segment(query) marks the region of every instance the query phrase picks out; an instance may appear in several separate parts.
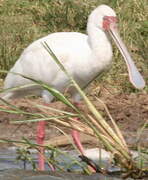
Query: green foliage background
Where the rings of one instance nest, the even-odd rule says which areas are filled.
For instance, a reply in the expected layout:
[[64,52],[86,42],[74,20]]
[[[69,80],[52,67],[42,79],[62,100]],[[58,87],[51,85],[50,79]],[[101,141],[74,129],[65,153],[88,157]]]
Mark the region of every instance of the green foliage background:
[[[140,71],[143,75],[147,82],[148,80],[148,56],[147,52],[148,40],[147,36],[148,32],[148,12],[148,6],[146,1],[142,0],[72,0],[0,0],[0,69],[5,70],[10,69],[15,62],[19,57],[24,48],[28,46],[31,42],[50,33],[54,32],[63,31],[76,31],[86,33],[86,28],[87,18],[91,11],[96,7],[101,4],[106,4],[114,8],[118,16],[120,33],[122,38],[128,47]],[[110,69],[108,73],[96,82],[101,83],[107,84],[111,87],[115,88],[120,91],[129,92],[134,92],[134,89],[127,79],[128,79],[126,67],[124,61],[122,61],[121,55],[115,47],[114,50],[114,56],[113,65]],[[4,74],[0,74],[0,78],[4,78]],[[148,90],[148,87],[145,87],[146,91]]]

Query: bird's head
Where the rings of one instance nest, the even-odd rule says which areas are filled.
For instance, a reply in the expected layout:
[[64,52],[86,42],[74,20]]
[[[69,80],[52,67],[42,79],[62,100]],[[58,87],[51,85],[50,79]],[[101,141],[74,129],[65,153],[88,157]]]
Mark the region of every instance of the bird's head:
[[[135,87],[140,89],[144,87],[145,86],[145,82],[143,78],[139,72],[138,71],[125,45],[121,39],[119,33],[118,34],[117,19],[116,14],[114,10],[110,7],[106,5],[100,5],[94,10],[93,10],[88,19],[88,27],[90,27],[97,30],[97,29],[103,31],[107,34],[110,35],[119,49],[125,61],[128,68],[129,76],[129,78],[131,82]],[[98,38],[100,38],[99,36]]]
[[104,30],[108,30],[110,25],[111,24],[115,24],[117,23],[117,19],[116,14],[113,9],[106,5],[102,5],[98,6],[96,9],[95,8],[92,12],[89,17],[88,22],[89,23],[94,24],[92,25],[100,29]]

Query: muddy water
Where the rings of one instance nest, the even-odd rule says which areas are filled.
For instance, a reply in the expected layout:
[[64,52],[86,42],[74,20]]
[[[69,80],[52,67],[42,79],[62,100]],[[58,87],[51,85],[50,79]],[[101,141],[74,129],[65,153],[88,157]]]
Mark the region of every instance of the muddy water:
[[[46,171],[44,172],[36,172],[32,170],[32,166],[30,163],[16,160],[16,159],[18,155],[15,148],[8,148],[10,149],[1,150],[0,153],[0,180],[15,180],[19,179],[28,180],[34,180],[38,179],[47,180],[45,179],[52,180],[74,180],[72,179],[85,180],[89,179],[96,180],[101,179],[101,180],[105,179],[110,180],[116,179],[118,180],[119,178],[103,176],[102,174],[95,174],[91,176],[77,175],[79,174],[73,173],[74,174],[70,173],[50,172],[48,166],[46,166]],[[34,161],[37,165],[37,155],[34,151],[33,156]],[[74,153],[73,151],[69,153],[78,160],[78,158],[75,152]],[[81,168],[75,165],[73,168],[74,171],[74,168],[77,172]],[[69,163],[70,163],[70,161],[67,157],[67,160],[64,156],[63,161]],[[61,166],[61,167],[65,165],[64,163],[60,162],[61,157],[59,157],[59,162]]]
[[[52,180],[120,180],[120,178],[119,177],[107,176],[100,174],[99,173],[87,176],[85,175],[81,175],[76,173],[58,172],[60,171],[53,172],[49,171],[49,169],[47,165],[46,167],[46,171],[42,172],[32,170],[32,166],[30,163],[21,161],[17,161],[16,159],[18,155],[16,152],[16,149],[11,147],[6,150],[0,150],[0,180],[47,180],[45,179]],[[103,149],[101,155],[102,160],[101,162],[109,168],[109,163],[108,163],[110,155],[106,152]],[[98,149],[91,149],[86,151],[87,156],[89,157],[93,155],[92,159],[95,161],[98,159]],[[78,160],[79,159],[77,154],[75,151],[71,151],[70,154],[72,156]],[[37,156],[36,152],[33,152],[33,158],[35,163],[37,164]],[[64,167],[65,163],[62,163],[61,158],[63,157],[58,157],[59,164]],[[73,171],[80,171],[80,167],[76,166],[73,167]],[[69,159],[64,157],[63,159],[65,162],[70,163]],[[111,168],[111,165],[110,167],[110,171],[117,171],[117,168]],[[137,156],[137,153],[134,153],[134,156]],[[128,180],[133,180],[129,178]]]
[[[27,171],[15,169],[10,169],[12,170],[7,170],[3,171],[3,173],[0,172],[0,180],[121,180],[120,178],[114,177],[105,176],[100,174],[94,174],[89,176],[83,175],[74,174],[70,173],[58,173],[60,172],[50,173],[46,171],[44,172],[39,172]],[[130,180],[132,179],[127,179]]]

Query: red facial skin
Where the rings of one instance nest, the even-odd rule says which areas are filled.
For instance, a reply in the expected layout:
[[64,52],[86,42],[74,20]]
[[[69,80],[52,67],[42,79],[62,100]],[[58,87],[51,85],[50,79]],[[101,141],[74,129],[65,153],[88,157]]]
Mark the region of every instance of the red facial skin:
[[114,16],[104,16],[103,21],[103,26],[104,30],[108,30],[106,31],[110,30],[110,25],[112,24],[116,29],[117,18]]

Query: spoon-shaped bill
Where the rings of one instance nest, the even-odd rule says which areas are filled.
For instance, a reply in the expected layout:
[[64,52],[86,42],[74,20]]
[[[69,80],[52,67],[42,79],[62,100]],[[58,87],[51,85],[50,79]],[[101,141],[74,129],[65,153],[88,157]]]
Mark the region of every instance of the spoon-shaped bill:
[[145,87],[145,82],[142,76],[139,72],[135,65],[135,64],[132,59],[125,45],[121,39],[116,26],[113,24],[111,24],[110,27],[109,33],[113,39],[119,49],[121,53],[124,58],[125,61],[128,68],[129,78],[131,82],[136,88],[141,89]]

